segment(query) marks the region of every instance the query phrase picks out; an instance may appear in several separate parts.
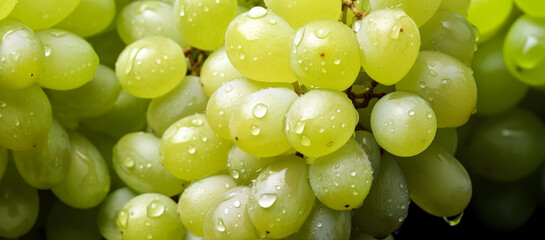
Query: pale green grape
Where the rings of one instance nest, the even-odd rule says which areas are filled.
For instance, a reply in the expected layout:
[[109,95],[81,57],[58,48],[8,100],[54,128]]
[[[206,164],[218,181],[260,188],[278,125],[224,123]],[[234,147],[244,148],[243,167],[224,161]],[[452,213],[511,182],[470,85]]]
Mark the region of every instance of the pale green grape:
[[220,47],[211,53],[206,60],[203,65],[200,74],[200,81],[202,88],[207,96],[211,96],[215,91],[225,83],[235,79],[244,77],[231,63],[228,58],[224,47]]
[[393,92],[380,99],[376,104],[371,114],[371,127],[377,143],[383,148],[394,155],[407,157],[416,155],[425,150],[431,143],[434,138],[437,127],[436,115],[430,105],[423,99],[414,93],[402,92]]
[[[227,55],[230,61],[236,69],[246,76],[254,80],[266,82],[286,82],[291,83],[297,80],[290,66],[289,48],[293,40],[295,30],[283,19],[275,13],[260,7],[254,7],[247,12],[239,15],[230,24],[225,34],[225,45]],[[255,30],[260,28],[260,32]]]
[[248,204],[248,214],[260,237],[282,238],[297,232],[304,223],[311,212],[315,198],[308,181],[308,167],[300,157],[294,156],[286,156],[285,158],[270,165],[259,175],[255,183],[252,187]]
[[120,55],[116,63],[116,72],[120,85],[128,92],[140,98],[155,98],[164,95],[176,87],[183,79],[187,70],[187,63],[182,49],[175,41],[162,37],[147,37],[133,43],[126,47]]
[[377,143],[372,133],[367,131],[357,130],[359,131],[355,131],[355,140],[362,148],[367,155],[371,164],[371,168],[373,169],[373,175],[372,182],[374,182],[378,177],[379,172],[381,163],[381,151],[380,147]]
[[353,225],[358,231],[369,234],[378,238],[382,238],[392,233],[400,227],[404,220],[408,215],[409,203],[410,203],[406,180],[400,167],[391,154],[386,153],[382,155],[381,166],[378,176],[375,180],[368,195],[363,203],[362,207],[355,210],[353,217]]
[[[81,0],[80,4],[77,6],[71,14],[54,26],[57,28],[64,29],[83,37],[91,36],[101,32],[107,28],[109,24],[113,21],[116,11],[115,0]],[[100,13],[100,18],[96,15]]]
[[514,8],[513,0],[471,0],[467,16],[467,20],[477,27],[479,31],[479,37],[478,42],[482,43],[494,36],[508,20]]
[[283,132],[284,120],[285,116],[293,102],[299,97],[293,90],[285,88],[267,88],[251,94],[247,96],[238,103],[233,112],[229,127],[231,138],[238,147],[249,154],[260,157],[270,157],[279,155],[291,149],[290,143]]
[[361,68],[359,44],[354,33],[350,28],[338,21],[329,19],[313,21],[304,26],[297,31],[291,46],[290,59],[291,67],[300,83],[312,88],[321,88],[342,91],[351,86],[354,82]]
[[126,187],[112,192],[107,196],[101,205],[98,211],[97,221],[97,225],[100,232],[103,237],[109,240],[118,240],[122,237],[119,230],[116,225],[116,222],[119,212],[128,201],[137,196],[133,191]]
[[106,164],[99,151],[86,138],[75,132],[68,132],[71,146],[71,159],[66,176],[61,183],[52,188],[53,193],[62,201],[66,204],[72,207],[81,209],[94,207],[101,203],[108,193],[110,189],[110,178]]
[[71,14],[76,8],[80,4],[81,0],[18,0],[9,17],[18,19],[31,28],[35,30],[50,28]]
[[237,186],[233,178],[227,175],[217,175],[198,180],[189,185],[185,191],[181,194],[178,204],[178,211],[182,222],[187,230],[199,236],[203,236],[203,226],[208,212],[218,197],[219,197],[230,189]]
[[314,20],[327,19],[338,20],[341,14],[341,1],[321,0],[316,0],[312,1],[308,0],[265,0],[265,5],[274,12],[286,20],[295,28],[299,28]]
[[455,58],[439,52],[427,51],[423,51],[419,55],[417,60],[410,72],[400,81],[396,85],[396,90],[415,93],[419,95],[428,102],[433,109],[437,118],[437,127],[441,128],[448,127],[457,127],[463,125],[476,110],[477,94],[476,84],[470,69],[461,62]]
[[532,16],[541,18],[545,17],[545,2],[540,0],[514,0],[515,3],[518,8],[522,10],[525,14]]
[[87,38],[87,40],[92,46],[95,50],[100,59],[100,63],[109,67],[113,69],[115,68],[115,64],[119,55],[126,46],[122,41],[118,35],[116,31],[110,31],[105,33],[104,33]]
[[441,4],[442,0],[420,0],[416,1],[412,0],[369,0],[370,6],[372,11],[387,8],[398,8],[404,11],[407,15],[411,17],[418,26],[421,26],[427,22],[434,14],[437,10]]
[[442,0],[440,7],[439,5],[439,10],[445,10],[457,13],[465,17],[467,16],[468,11],[471,1],[472,0]]
[[101,239],[98,228],[96,224],[97,212],[97,208],[81,210],[83,209],[75,209],[66,205],[61,201],[56,200],[53,204],[47,218],[46,229],[45,228],[46,236],[41,237],[47,237],[48,240],[68,240],[72,239],[91,240],[97,240]]
[[229,173],[235,180],[235,181],[241,185],[249,185],[259,174],[263,169],[272,163],[284,157],[285,156],[281,156],[264,158],[257,157],[249,154],[240,149],[237,145],[233,145],[229,152],[228,156],[227,165]]
[[7,149],[4,148],[0,146],[0,181],[4,175],[7,166],[8,160],[8,153]]
[[432,144],[423,152],[413,157],[396,159],[402,169],[406,179],[411,200],[428,213],[435,216],[442,217],[446,217],[455,216],[461,213],[468,205],[472,194],[472,188],[471,181],[467,172],[461,163],[444,149],[436,144]]
[[94,132],[82,129],[78,129],[79,133],[80,133],[90,141],[99,151],[105,162],[107,166],[110,177],[110,190],[112,191],[126,186],[124,182],[120,178],[115,171],[113,167],[113,152],[112,150],[117,142],[118,139],[112,137],[108,135],[102,133]]
[[45,53],[45,74],[37,82],[43,87],[58,90],[68,90],[77,88],[92,80],[96,70],[99,60],[97,54],[89,43],[82,38],[74,34],[64,30],[55,29],[39,30],[36,33],[44,45]]
[[15,6],[17,4],[18,0],[3,0],[1,1],[0,2],[0,20],[1,20],[8,16],[11,12]]
[[362,60],[361,62],[364,69],[371,78],[380,83],[386,85],[393,85],[404,77],[409,71],[416,60],[420,47],[420,36],[418,28],[413,20],[401,10],[397,9],[384,9],[374,11],[360,21],[355,22],[353,28],[356,32],[357,39],[360,45]]
[[316,197],[326,206],[335,210],[349,210],[360,207],[369,192],[373,178],[373,170],[367,154],[359,144],[354,139],[350,138],[346,144],[334,152],[324,156],[316,158],[315,162],[310,165],[309,178],[310,183]]
[[40,87],[36,85],[23,89],[12,89],[0,87],[0,146],[15,150],[26,150],[31,149],[41,144],[47,137],[51,125],[52,117],[51,107],[46,95]]
[[505,39],[503,51],[505,63],[509,71],[519,80],[526,84],[544,86],[545,82],[542,75],[545,74],[545,19],[536,18],[524,15],[516,20],[512,25]]
[[312,90],[302,96],[293,103],[286,116],[284,132],[293,147],[299,152],[308,157],[319,157],[333,152],[343,146],[348,140],[353,133],[358,120],[358,115],[352,103],[346,94],[329,90]]
[[349,211],[335,211],[325,206],[318,201],[316,201],[312,210],[306,221],[298,232],[287,237],[286,240],[328,240],[332,239],[339,240],[349,240],[351,235],[351,217]]
[[69,138],[67,133],[57,121],[53,120],[47,139],[44,143],[39,145],[34,149],[23,151],[13,151],[13,159],[18,171],[26,182],[32,186],[39,189],[48,189],[57,185],[62,182],[67,172],[71,158],[71,147]]
[[16,238],[24,234],[29,231],[37,220],[39,208],[39,201],[38,192],[24,181],[19,174],[12,162],[8,162],[7,168],[4,176],[0,181],[0,237],[12,238]]
[[218,136],[210,127],[207,120],[203,114],[196,114],[184,118],[174,123],[166,130],[161,139],[160,148],[160,154],[162,162],[166,169],[173,175],[178,178],[185,180],[195,180],[204,176],[213,174],[226,169],[227,154],[232,144],[231,142]]
[[116,223],[124,240],[155,239],[182,239],[186,233],[177,211],[176,204],[172,199],[160,194],[151,193],[147,193],[135,197],[125,204],[118,216]]
[[434,137],[433,143],[438,145],[445,149],[448,153],[454,156],[457,150],[458,144],[458,135],[456,129],[457,128],[438,128],[436,132],[435,139]]
[[174,7],[174,11],[176,15],[176,22],[179,30],[183,37],[190,45],[203,50],[213,50],[223,45],[225,38],[225,33],[227,28],[230,23],[237,15],[237,0],[176,0]]
[[[10,88],[24,88],[28,87],[43,76],[44,70],[44,60],[45,62],[44,48],[40,40],[30,28],[19,22],[11,20],[0,20],[0,36],[2,36],[2,40],[0,43],[0,86]],[[0,9],[2,9],[2,3],[6,1],[0,2]]]
[[203,240],[203,238],[199,236],[195,235],[189,231],[186,230],[186,232],[184,240]]
[[421,50],[433,50],[442,52],[456,58],[468,66],[470,66],[473,58],[474,53],[477,48],[477,38],[478,36],[477,29],[462,16],[456,13],[448,11],[440,10],[425,24],[420,27],[421,45]]
[[199,78],[194,76],[186,76],[182,82],[172,90],[166,94],[151,101],[146,114],[147,118],[148,127],[150,127],[155,135],[160,137],[169,126],[176,121],[187,116],[197,113],[204,113],[209,98],[204,94],[203,89],[199,83]]

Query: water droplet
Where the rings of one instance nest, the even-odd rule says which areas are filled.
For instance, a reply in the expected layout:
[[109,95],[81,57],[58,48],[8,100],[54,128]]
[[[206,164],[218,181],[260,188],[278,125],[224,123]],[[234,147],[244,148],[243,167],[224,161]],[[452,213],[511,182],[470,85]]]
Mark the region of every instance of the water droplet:
[[135,163],[133,158],[129,157],[125,157],[127,158],[124,158],[123,163],[127,168],[131,168],[134,167]]
[[304,36],[304,35],[306,28],[304,27],[300,29],[296,32],[296,33],[294,37],[294,44],[297,48],[301,42]]
[[232,85],[228,84],[227,86],[226,84],[225,91],[227,93],[231,92],[233,88]]
[[260,119],[264,117],[267,113],[268,109],[266,105],[262,103],[259,103],[255,105],[252,111],[252,112],[254,116],[255,117]]
[[431,114],[433,113],[427,112],[426,115],[427,118],[431,119],[433,115]]
[[323,128],[319,128],[318,132],[319,130],[319,133],[322,133],[326,130]]
[[532,35],[526,37],[524,45],[520,53],[515,56],[515,60],[518,66],[524,69],[532,69],[534,68],[545,59],[545,57],[542,53],[545,49],[545,44],[541,44],[539,38]]
[[267,14],[267,10],[265,8],[261,7],[255,7],[251,9],[250,10],[247,15],[251,18],[256,19],[263,17]]
[[241,206],[241,202],[238,200],[236,200],[233,204],[233,205],[235,208],[239,208]]
[[260,128],[257,126],[253,125],[251,130],[251,134],[255,136],[259,135],[260,133]]
[[119,223],[120,223],[122,227],[126,227],[127,225],[129,216],[128,215],[126,210],[121,210],[118,215]]
[[415,111],[413,110],[409,110],[408,113],[409,116],[414,116],[415,115]]
[[258,200],[258,204],[263,208],[268,208],[270,207],[276,202],[277,198],[277,194],[273,193],[264,193],[263,195],[262,193]]
[[225,225],[222,218],[218,218],[217,226],[216,229],[220,232],[224,232],[226,229]]
[[351,170],[350,172],[350,176],[354,176],[353,177],[357,175],[357,174],[355,170]]
[[231,172],[231,176],[235,179],[239,179],[240,175],[238,170],[234,170],[234,168]]
[[188,145],[187,150],[188,153],[190,154],[194,154],[196,152],[196,148],[192,145]]
[[324,39],[327,38],[327,37],[330,33],[331,32],[323,29],[320,29],[314,32],[314,33],[316,37],[320,39]]
[[158,217],[162,215],[164,213],[165,209],[164,205],[158,200],[153,200],[147,207],[147,215],[150,217]]
[[400,26],[396,25],[394,25],[394,26],[391,31],[390,30],[389,37],[392,39],[398,39],[400,34]]
[[432,77],[433,75],[433,77],[437,76],[437,72],[433,70],[430,70],[429,72]]
[[426,88],[426,83],[422,81],[419,82],[419,87],[423,89],[424,88]]
[[190,122],[194,125],[193,126],[197,127],[201,127],[203,124],[203,120],[199,118],[195,119],[194,119]]
[[333,62],[333,63],[337,65],[341,63],[341,60],[337,58],[335,58]]
[[451,217],[443,217],[443,218],[447,224],[449,224],[451,226],[455,226],[459,224],[461,222],[464,212],[462,211],[461,213],[455,216]]
[[305,147],[311,146],[311,142],[310,138],[306,136],[302,136],[301,140],[301,144],[304,146],[307,146]]
[[[50,46],[46,45],[44,45],[45,56],[47,57],[51,55],[52,50]],[[3,55],[1,60],[0,58],[0,60],[5,61],[5,57]]]
[[306,123],[307,122],[302,121],[304,122],[299,122],[295,125],[294,129],[297,134],[299,134],[303,133]]

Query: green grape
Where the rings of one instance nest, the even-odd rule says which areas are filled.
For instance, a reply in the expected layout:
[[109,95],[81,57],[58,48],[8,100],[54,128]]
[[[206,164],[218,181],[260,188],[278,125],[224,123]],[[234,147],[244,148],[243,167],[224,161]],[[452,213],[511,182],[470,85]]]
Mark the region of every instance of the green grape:
[[125,47],[125,45],[122,41],[115,30],[103,33],[87,38],[87,40],[92,46],[95,50],[100,59],[100,63],[109,67],[113,69],[115,68],[115,64],[119,55]]
[[398,8],[404,11],[407,15],[411,17],[418,26],[421,26],[427,22],[435,13],[441,4],[442,0],[421,0],[417,1],[409,0],[369,0],[370,6],[372,11],[388,8]]
[[184,188],[186,182],[171,175],[161,164],[159,154],[160,139],[150,133],[138,132],[134,133],[130,133],[122,137],[117,143],[113,149],[113,168],[126,185],[138,193],[154,192],[162,194],[166,196],[173,196],[180,193]]
[[176,15],[176,22],[178,29],[187,42],[194,47],[205,50],[213,50],[223,45],[225,40],[225,33],[230,23],[237,15],[237,0],[176,0],[174,6],[174,11]]
[[349,240],[351,235],[351,216],[349,211],[336,211],[328,208],[318,201],[317,200],[311,212],[306,221],[298,232],[286,238],[286,240],[328,240],[332,239],[339,240]]
[[421,45],[421,50],[434,50],[442,52],[456,58],[468,66],[471,65],[475,50],[477,49],[477,44],[476,40],[478,36],[477,29],[462,16],[456,13],[448,11],[440,10],[425,24],[420,27]]
[[512,0],[471,0],[470,3],[467,16],[467,20],[474,25],[479,31],[479,37],[478,42],[482,43],[494,36],[507,22],[514,8],[513,5],[514,5]]
[[8,153],[7,149],[4,148],[0,146],[0,181],[4,175],[7,166],[8,160]]
[[439,10],[444,10],[454,12],[465,17],[467,16],[471,0],[442,0],[440,7],[439,5]]
[[433,143],[438,145],[445,149],[448,153],[454,156],[457,150],[458,144],[458,135],[456,129],[457,128],[438,128],[436,132],[435,139],[434,137]]
[[114,71],[107,67],[99,64],[93,79],[82,86],[75,89],[66,91],[46,90],[48,96],[55,114],[61,114],[81,118],[99,116],[109,111],[114,105],[120,93],[121,88],[119,87],[116,76]]
[[120,178],[115,171],[113,167],[113,149],[118,139],[115,139],[111,136],[100,133],[90,131],[83,129],[78,129],[82,135],[88,139],[99,151],[105,162],[108,168],[108,172],[110,177],[110,190],[112,191],[126,186],[124,182]]
[[370,191],[361,208],[355,209],[353,217],[353,226],[360,232],[369,234],[378,238],[382,238],[392,233],[399,228],[408,214],[409,203],[410,203],[406,180],[400,167],[391,154],[386,153],[382,155],[381,166],[378,176],[375,180]]
[[385,96],[378,101],[372,111],[371,116],[371,126],[375,138],[378,144],[387,151],[397,156],[407,157],[416,155],[422,152],[430,145],[434,138],[437,127],[436,115],[430,105],[423,99],[419,96],[413,93],[403,92],[394,92]]
[[14,162],[22,178],[30,185],[39,189],[48,189],[57,185],[62,182],[67,172],[71,158],[71,147],[69,138],[67,133],[57,121],[53,120],[47,139],[44,143],[31,150],[21,151],[13,151],[13,156]]
[[367,131],[357,130],[359,131],[355,131],[355,139],[357,143],[361,146],[363,150],[367,155],[370,163],[373,170],[372,179],[373,183],[378,177],[379,172],[381,164],[381,150],[374,137],[372,133]]
[[301,27],[312,21],[323,19],[338,20],[341,15],[342,8],[341,7],[341,1],[321,0],[316,0],[312,1],[306,0],[265,0],[265,5],[274,12],[289,22],[296,29]]
[[401,10],[397,9],[384,9],[374,11],[360,21],[355,22],[353,28],[356,32],[357,39],[359,43],[362,58],[361,62],[364,69],[371,78],[380,83],[386,85],[393,85],[404,77],[409,71],[417,58],[420,47],[420,36],[418,28],[414,21]]
[[195,235],[189,231],[186,230],[186,232],[184,240],[203,240],[203,238],[199,236]]
[[437,118],[437,127],[441,128],[448,127],[457,127],[462,125],[467,122],[470,116],[476,111],[477,93],[476,83],[472,75],[472,70],[455,58],[439,52],[427,51],[422,51],[419,55],[417,60],[410,72],[400,81],[396,85],[396,90],[416,93],[426,100],[433,109]]
[[191,76],[186,76],[182,82],[172,90],[166,94],[151,101],[146,114],[148,126],[150,127],[155,135],[160,137],[169,126],[176,121],[190,115],[197,113],[204,113],[209,98],[204,94],[203,89],[199,83],[199,77]]
[[116,222],[119,212],[128,201],[137,196],[133,191],[126,187],[112,192],[107,196],[101,205],[98,211],[97,221],[97,225],[100,232],[103,237],[109,240],[118,240],[122,238],[119,230],[116,225]]
[[363,234],[356,231],[353,231],[351,236],[351,240],[395,240],[393,236],[391,235],[386,236],[388,237],[378,239],[368,234]]
[[157,239],[182,239],[185,234],[185,230],[181,221],[176,207],[176,203],[171,199],[163,195],[154,193],[147,193],[135,197],[125,204],[118,216],[116,223],[124,240]]
[[545,72],[545,58],[543,53],[545,52],[545,19],[536,18],[524,15],[516,20],[511,26],[509,31],[506,36],[503,51],[505,63],[509,71],[519,80],[526,84],[538,86],[541,86],[545,85],[545,81],[542,76]]
[[61,183],[52,188],[53,193],[62,201],[69,206],[82,209],[94,207],[101,203],[108,193],[110,189],[110,178],[106,164],[99,151],[86,138],[75,132],[68,132],[71,146],[71,159],[66,176]]
[[333,152],[343,146],[351,136],[358,121],[358,115],[350,99],[343,93],[327,90],[318,90],[312,90],[302,96],[293,103],[286,116],[284,132],[292,145],[297,151],[308,157],[319,157]]
[[28,232],[36,222],[38,216],[39,206],[39,201],[38,192],[24,181],[19,174],[12,162],[8,162],[5,174],[0,181],[0,237],[12,238],[16,238]]
[[178,204],[178,210],[181,220],[188,231],[190,231],[196,235],[203,236],[203,228],[207,214],[214,203],[220,196],[229,190],[237,186],[237,185],[233,178],[227,175],[215,175],[198,180],[192,183],[181,195]]
[[97,214],[97,208],[81,210],[83,209],[75,209],[66,205],[61,201],[56,200],[52,207],[47,218],[45,233],[48,240],[68,240],[72,239],[91,240],[97,240],[101,239],[98,228],[96,224]]
[[243,185],[249,185],[253,180],[257,178],[259,174],[264,168],[280,159],[285,156],[280,156],[264,158],[254,156],[247,153],[240,149],[237,145],[233,145],[229,152],[228,156],[227,165],[229,173],[235,180],[238,184]]
[[478,91],[477,92],[477,115],[489,115],[502,112],[514,107],[520,103],[528,91],[528,86],[521,82],[511,75],[506,66],[503,56],[503,51],[504,35],[500,35],[481,45],[479,49],[475,54],[472,64],[472,68],[474,71],[474,76]]
[[117,20],[117,31],[122,40],[127,44],[130,44],[141,39],[152,36],[159,36],[169,38],[177,43],[184,48],[189,46],[185,41],[176,26],[176,18],[173,6],[159,1],[136,1],[123,8]]
[[81,0],[18,0],[9,17],[18,19],[26,25],[34,30],[50,28],[61,21],[72,13],[76,8],[80,4]]
[[326,206],[332,209],[342,211],[360,207],[369,192],[373,178],[373,170],[367,154],[359,144],[352,138],[343,146],[334,152],[316,159],[314,163],[310,165],[309,172],[309,180],[313,191],[317,198]]
[[36,84],[24,89],[11,89],[0,87],[0,146],[15,150],[26,150],[34,148],[41,144],[47,137],[50,129],[52,118],[51,106],[47,97],[41,88]]
[[1,20],[7,17],[11,12],[15,6],[17,4],[18,0],[3,0],[1,1],[0,2],[0,20]]
[[[82,37],[91,36],[101,32],[107,28],[109,24],[113,21],[116,11],[115,0],[81,0],[80,4],[77,6],[71,14],[55,25],[55,28],[65,29]],[[97,17],[97,13],[100,13],[100,17]]]
[[232,144],[231,142],[218,136],[210,127],[207,120],[203,114],[197,114],[183,118],[174,123],[166,130],[161,139],[160,148],[160,155],[162,163],[169,172],[176,177],[185,180],[195,180],[204,176],[213,174],[226,169],[226,164],[228,152]]
[[248,204],[248,214],[260,237],[281,238],[288,236],[298,231],[304,223],[312,210],[313,204],[315,198],[308,181],[308,167],[300,157],[291,155],[270,165],[262,172],[259,175],[252,187]]
[[302,84],[312,88],[321,88],[342,91],[351,86],[354,82],[359,72],[361,67],[359,45],[354,32],[348,27],[342,23],[335,20],[327,19],[323,19],[310,22],[296,32],[293,43],[291,46],[290,59],[291,66],[299,82]]
[[285,88],[267,88],[251,94],[247,96],[238,103],[232,114],[232,118],[229,124],[230,135],[235,144],[244,151],[252,155],[260,157],[270,157],[279,155],[291,149],[290,143],[283,132],[283,128],[285,115],[294,101],[299,97],[293,90]]
[[[275,13],[260,7],[254,7],[247,12],[239,15],[230,24],[225,34],[225,43],[227,56],[234,67],[244,75],[254,80],[266,82],[284,82],[291,83],[297,80],[291,68],[289,60],[290,51],[289,48],[293,40],[295,30],[283,19]],[[255,29],[261,29],[257,32]]]
[[91,80],[95,74],[99,60],[97,54],[89,43],[84,39],[74,34],[64,30],[55,29],[39,30],[36,33],[44,45],[45,53],[45,74],[37,82],[43,87],[56,90],[68,90],[78,88]]
[[155,98],[164,95],[176,87],[183,79],[187,70],[187,63],[182,49],[175,41],[162,37],[149,37],[137,41],[126,47],[120,55],[116,63],[116,74],[120,84],[126,91],[137,97],[144,98]]
[[396,159],[402,170],[407,182],[407,185],[411,200],[428,213],[435,216],[442,217],[446,217],[455,216],[461,213],[468,205],[472,194],[472,188],[471,181],[467,172],[461,163],[444,149],[440,146],[432,144],[423,152],[413,157]]
[[514,0],[515,3],[518,8],[522,10],[525,14],[532,16],[541,18],[545,17],[545,2],[538,0]]
[[[11,20],[0,20],[0,36],[2,36],[2,40],[0,43],[0,87],[15,88],[24,88],[28,87],[43,76],[44,70],[44,48],[40,40],[31,29],[19,22]],[[3,0],[0,4],[0,9],[2,9],[2,4]]]
[[211,96],[215,91],[225,83],[238,78],[244,78],[244,76],[232,65],[227,56],[226,51],[224,47],[220,47],[212,52],[208,57],[204,63],[201,70],[200,77],[200,81],[202,88],[207,96]]
[[81,124],[83,128],[102,133],[113,137],[117,139],[130,132],[140,131],[143,130],[146,124],[146,113],[149,104],[149,100],[137,98],[123,90],[122,89],[112,109],[106,113],[97,117],[82,119]]

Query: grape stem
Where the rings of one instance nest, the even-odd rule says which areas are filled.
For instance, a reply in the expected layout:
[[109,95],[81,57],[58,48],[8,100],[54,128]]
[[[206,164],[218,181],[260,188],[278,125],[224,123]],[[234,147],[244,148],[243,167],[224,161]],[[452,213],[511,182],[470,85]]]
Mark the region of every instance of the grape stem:
[[[374,89],[378,84],[379,83],[373,80],[372,79],[371,84],[371,85],[365,92],[361,93],[356,93],[352,92],[352,87],[351,87],[345,91],[345,92],[352,101],[353,105],[354,104],[355,108],[364,108],[368,107],[370,100],[374,98],[378,98],[379,99],[386,95],[388,93],[376,93],[375,94]],[[362,98],[362,101],[358,100]]]
[[296,93],[297,94],[300,96],[304,94],[304,92],[299,83],[297,81],[293,83],[293,86]]
[[[361,19],[369,14],[369,12],[361,12],[356,8],[355,3],[351,0],[343,0],[342,3],[343,10],[344,9],[349,8],[353,13],[357,19],[357,20],[361,20]],[[345,17],[344,15],[343,17]]]
[[189,63],[188,66],[188,74],[195,76],[200,76],[200,73],[201,67],[204,62],[204,61],[208,55],[206,51],[195,48],[191,46],[183,50]]

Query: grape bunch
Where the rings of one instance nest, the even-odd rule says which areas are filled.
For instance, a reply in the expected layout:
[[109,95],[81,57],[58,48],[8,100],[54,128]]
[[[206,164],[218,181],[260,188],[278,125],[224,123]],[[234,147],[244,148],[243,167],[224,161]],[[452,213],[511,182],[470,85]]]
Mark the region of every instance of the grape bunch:
[[450,225],[458,225],[468,205],[490,227],[501,230],[513,230],[525,223],[540,203],[545,203],[545,112],[541,104],[545,101],[545,5],[540,0],[203,0],[0,0],[0,201],[0,239],[86,239],[131,240],[168,239],[193,240],[234,239],[339,240],[394,239],[414,206]]

